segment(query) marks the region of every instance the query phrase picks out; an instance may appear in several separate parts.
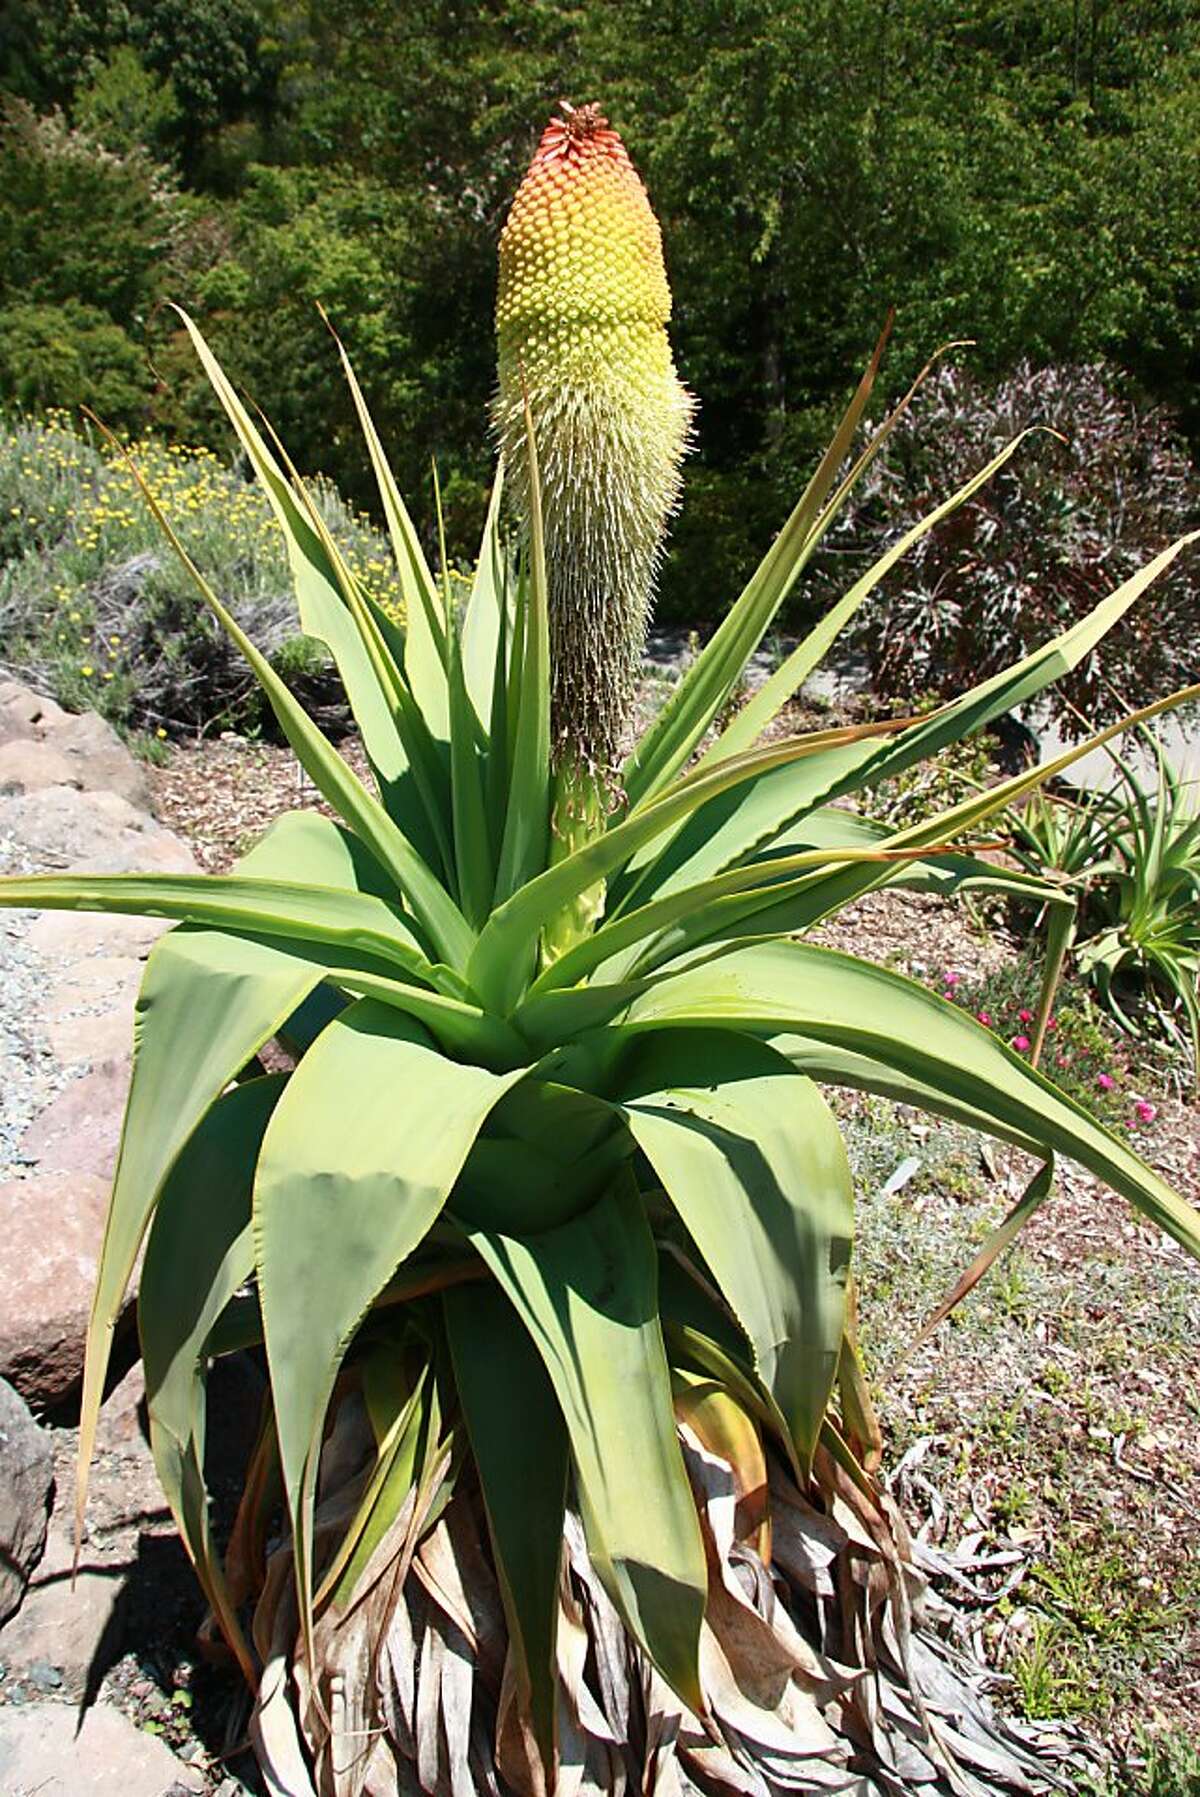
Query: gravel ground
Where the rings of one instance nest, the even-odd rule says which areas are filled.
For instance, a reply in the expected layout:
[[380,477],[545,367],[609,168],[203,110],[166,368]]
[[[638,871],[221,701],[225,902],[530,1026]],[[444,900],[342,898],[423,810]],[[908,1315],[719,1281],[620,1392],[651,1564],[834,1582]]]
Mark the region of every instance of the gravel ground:
[[[3,1001],[0,1005],[0,1182],[20,1176],[24,1168],[18,1154],[18,1143],[29,1124],[71,1076],[70,1070],[58,1066],[51,1053],[40,1021],[41,1001],[45,988],[45,963],[27,946],[26,935],[37,913],[13,910],[0,911],[0,976],[3,982]],[[0,874],[16,875],[36,871],[32,862],[0,828]]]

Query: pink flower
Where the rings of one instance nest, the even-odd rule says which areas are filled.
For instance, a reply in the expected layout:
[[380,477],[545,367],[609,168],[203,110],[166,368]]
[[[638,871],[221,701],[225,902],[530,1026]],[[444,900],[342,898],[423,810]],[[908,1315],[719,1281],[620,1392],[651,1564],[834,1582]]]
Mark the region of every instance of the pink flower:
[[1011,1038],[1011,1044],[1014,1049],[1022,1053],[1028,1051],[1031,1045],[1030,1040],[1027,1036],[1021,1034]]
[[962,976],[955,972],[951,971],[946,971],[943,976],[943,982],[946,987],[951,988],[960,983]]
[[1144,1100],[1137,1100],[1134,1107],[1137,1118],[1141,1123],[1150,1123],[1154,1121],[1157,1115],[1157,1107],[1151,1102]]
[[1022,1008],[1019,1012],[1018,1017],[1020,1022],[1024,1024],[1030,1024],[1034,1019],[1034,1014],[1031,1010]]
[[1057,1065],[1064,1067],[1070,1065],[1070,1056],[1066,1054],[1061,1053],[1056,1056]]
[[990,1027],[992,1023],[991,1015],[985,1011],[981,1011],[977,1013],[977,1020],[986,1027]]
[[1106,1091],[1113,1089],[1115,1082],[1111,1075],[1103,1072],[1097,1075],[1096,1083],[1099,1088]]
[[1047,1020],[1046,1027],[1047,1031],[1054,1031],[1057,1027],[1057,1019],[1051,1015]]

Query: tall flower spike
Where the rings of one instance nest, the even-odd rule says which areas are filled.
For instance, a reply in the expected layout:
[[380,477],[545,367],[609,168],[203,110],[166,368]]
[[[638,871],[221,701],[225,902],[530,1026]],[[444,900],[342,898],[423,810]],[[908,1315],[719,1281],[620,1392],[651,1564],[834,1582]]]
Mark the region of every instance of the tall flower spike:
[[543,497],[551,626],[554,749],[560,768],[573,763],[605,780],[611,776],[629,717],[667,519],[679,500],[681,464],[696,403],[677,377],[665,328],[671,309],[659,227],[642,184],[617,133],[594,105],[576,109],[562,102],[562,116],[549,122],[501,234],[498,301],[499,383],[495,420],[516,507],[527,518],[528,483],[522,399],[527,392],[533,417]]

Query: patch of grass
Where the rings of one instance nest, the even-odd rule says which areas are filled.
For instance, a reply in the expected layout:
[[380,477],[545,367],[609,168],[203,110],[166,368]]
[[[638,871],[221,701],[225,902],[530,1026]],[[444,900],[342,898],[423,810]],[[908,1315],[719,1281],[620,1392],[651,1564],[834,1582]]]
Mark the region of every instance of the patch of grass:
[[[1012,1680],[1012,1702],[1031,1717],[1079,1716],[1119,1744],[1156,1703],[1174,1718],[1194,1706],[1187,1693],[1200,1653],[1200,1568],[1193,1546],[1200,1477],[1194,1457],[1200,1279],[1187,1258],[1127,1222],[1108,1196],[1070,1179],[920,1352],[906,1354],[919,1329],[1009,1206],[1027,1175],[1022,1158],[1002,1148],[985,1161],[976,1138],[950,1125],[928,1125],[903,1108],[853,1094],[835,1099],[851,1155],[858,1196],[856,1275],[864,1354],[887,1440],[886,1465],[897,1466],[909,1449],[917,1460],[896,1491],[911,1520],[924,1523],[932,1544],[949,1553],[971,1536],[980,1555],[1008,1555],[1001,1569],[979,1575],[982,1639],[991,1662]],[[1161,1782],[1115,1785],[1112,1792],[1173,1792]],[[1021,1576],[1009,1595],[1000,1595],[1014,1565]],[[961,1587],[947,1585],[946,1596],[963,1602]]]

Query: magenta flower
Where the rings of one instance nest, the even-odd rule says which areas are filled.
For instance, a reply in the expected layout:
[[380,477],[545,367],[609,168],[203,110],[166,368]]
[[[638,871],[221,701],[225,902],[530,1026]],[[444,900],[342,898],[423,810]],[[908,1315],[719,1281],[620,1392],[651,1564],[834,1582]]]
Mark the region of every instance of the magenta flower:
[[1067,1067],[1070,1063],[1070,1055],[1059,1053],[1056,1057],[1057,1064],[1062,1067]]
[[1057,1027],[1057,1019],[1051,1015],[1047,1020],[1046,1027],[1047,1031],[1054,1031]]
[[977,1013],[977,1020],[984,1026],[990,1027],[992,1023],[991,1015],[985,1011],[981,1011]]
[[1028,1037],[1022,1034],[1020,1034],[1011,1038],[1011,1046],[1019,1052],[1024,1052],[1028,1051],[1031,1045]]
[[1106,1091],[1113,1089],[1115,1082],[1111,1075],[1103,1072],[1097,1075],[1096,1083],[1099,1088]]
[[1151,1102],[1144,1100],[1137,1100],[1134,1107],[1136,1115],[1139,1121],[1147,1124],[1153,1122],[1157,1115],[1157,1107]]
[[1034,1014],[1030,1009],[1023,1008],[1018,1013],[1019,1021],[1024,1024],[1028,1024],[1034,1021]]
[[955,972],[951,971],[946,971],[943,976],[943,983],[947,988],[952,988],[959,984],[962,976]]

